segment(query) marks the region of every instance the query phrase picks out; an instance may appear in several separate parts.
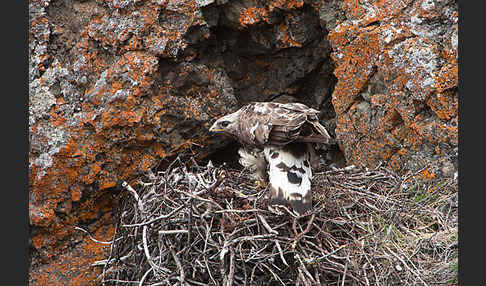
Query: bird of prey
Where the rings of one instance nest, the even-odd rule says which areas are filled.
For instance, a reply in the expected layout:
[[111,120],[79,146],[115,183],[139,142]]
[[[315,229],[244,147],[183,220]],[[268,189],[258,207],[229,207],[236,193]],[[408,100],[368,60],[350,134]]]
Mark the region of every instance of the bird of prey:
[[224,116],[216,120],[209,130],[213,132],[221,132],[231,136],[241,143],[242,147],[238,151],[240,156],[239,163],[252,172],[254,178],[262,182],[268,182],[270,194],[270,204],[291,206],[297,213],[302,214],[312,207],[311,183],[312,175],[312,167],[318,160],[312,143],[329,143],[330,136],[325,128],[318,121],[318,111],[300,103],[253,102],[246,105],[235,112]]

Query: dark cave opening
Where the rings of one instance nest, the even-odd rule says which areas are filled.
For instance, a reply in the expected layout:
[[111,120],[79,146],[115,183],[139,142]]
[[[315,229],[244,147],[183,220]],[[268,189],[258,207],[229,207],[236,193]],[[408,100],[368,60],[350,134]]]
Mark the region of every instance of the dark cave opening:
[[242,167],[238,161],[239,158],[238,153],[238,149],[242,146],[238,142],[232,139],[225,139],[229,141],[224,145],[218,148],[203,160],[203,163],[206,164],[210,161],[215,165],[224,165],[230,169],[242,169]]
[[[254,101],[299,102],[303,103],[310,107],[320,110],[320,121],[326,128],[333,138],[335,138],[336,116],[331,100],[332,93],[337,80],[333,74],[334,64],[330,56],[331,48],[327,38],[328,31],[322,26],[316,11],[306,4],[299,9],[288,11],[278,11],[272,18],[272,24],[263,23],[243,29],[239,29],[232,24],[231,16],[225,15],[225,9],[208,8],[205,13],[206,18],[212,16],[211,36],[205,48],[208,55],[217,52],[222,59],[221,63],[232,81],[235,95],[241,105]],[[204,159],[205,164],[210,160],[217,165],[225,163],[228,167],[240,168],[237,152],[241,145],[232,139],[221,137],[221,146]],[[345,157],[334,140],[334,143],[317,151],[324,166],[345,167]],[[303,42],[302,47],[284,46],[276,33],[276,27],[288,25],[288,33]],[[289,18],[296,20],[290,23]]]
[[[327,39],[328,32],[319,19],[318,13],[310,5],[304,4],[301,8],[287,10],[276,8],[267,22],[262,22],[242,28],[232,13],[232,1],[222,5],[208,5],[202,9],[203,15],[209,26],[195,26],[186,34],[186,39],[189,44],[179,57],[178,63],[197,54],[192,61],[207,65],[219,66],[230,77],[234,95],[240,106],[253,101],[300,102],[320,111],[320,120],[331,136],[335,139],[336,115],[331,100],[332,92],[337,81],[333,73],[334,65],[330,56],[331,46]],[[215,164],[224,164],[232,168],[241,168],[238,162],[238,150],[241,144],[225,136],[215,138],[216,143],[209,147],[212,152],[200,159],[204,164],[210,160]],[[344,156],[335,142],[317,151],[325,165],[333,164],[340,167],[345,165]],[[168,72],[165,67],[162,73]],[[209,33],[209,37],[202,36]]]

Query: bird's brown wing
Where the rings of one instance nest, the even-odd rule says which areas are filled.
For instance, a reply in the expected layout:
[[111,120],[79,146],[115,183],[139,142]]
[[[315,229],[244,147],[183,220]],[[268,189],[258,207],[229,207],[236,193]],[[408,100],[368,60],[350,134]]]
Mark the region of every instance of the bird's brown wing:
[[293,142],[303,142],[328,143],[330,137],[326,129],[320,124],[317,116],[319,112],[316,110],[299,103],[289,103],[287,104],[281,104],[271,115],[270,123],[273,127],[270,133],[269,142],[278,145],[284,145]]
[[257,102],[246,105],[240,114],[239,134],[237,135],[241,141],[253,145],[262,145],[267,143],[277,145],[285,145],[291,142],[310,142],[327,143],[330,137],[325,128],[319,123],[317,115],[318,111],[299,103],[289,103],[285,104],[269,102]]

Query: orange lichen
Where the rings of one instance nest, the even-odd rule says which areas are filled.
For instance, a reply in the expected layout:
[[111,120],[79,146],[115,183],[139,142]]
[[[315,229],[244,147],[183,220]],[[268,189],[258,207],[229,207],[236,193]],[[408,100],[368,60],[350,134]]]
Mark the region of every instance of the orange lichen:
[[[86,234],[79,232],[83,237],[82,241],[74,246],[69,253],[54,256],[50,253],[46,252],[42,252],[45,258],[53,259],[51,263],[43,265],[40,267],[29,271],[31,275],[31,282],[41,285],[97,285],[96,279],[101,273],[102,269],[98,267],[91,267],[90,265],[105,255],[109,250],[109,245],[97,243],[91,240]],[[114,233],[114,227],[110,225],[106,225],[97,228],[93,235],[97,240],[104,241],[110,241]],[[72,259],[74,255],[78,259]]]
[[59,109],[59,105],[55,105],[55,107],[50,110],[50,118],[49,118],[51,125],[57,127],[61,127],[65,125],[66,123],[66,119],[62,116],[61,112],[62,113]]
[[262,21],[268,22],[268,13],[264,8],[250,7],[246,9],[245,9],[240,12],[239,22],[242,27],[246,27],[246,26],[255,24]]
[[139,166],[139,168],[140,170],[145,172],[146,171],[153,167],[153,166],[155,162],[154,157],[150,154],[151,155],[147,154],[143,156],[142,157]]
[[268,7],[269,11],[273,11],[275,8],[286,9],[290,9],[299,8],[303,6],[304,2],[303,0],[271,0],[270,2],[269,0]]
[[[342,25],[340,29],[329,33],[328,37],[332,44],[338,48],[330,55],[337,64],[334,73],[338,80],[333,95],[332,101],[338,115],[343,113],[354,101],[358,93],[368,81],[369,78],[383,48],[380,43],[380,33],[374,29],[368,28],[364,28],[358,33],[358,27],[353,25]],[[348,42],[347,38],[354,38],[353,42]]]
[[449,120],[454,117],[458,114],[458,100],[457,96],[455,92],[446,92],[432,95],[427,99],[426,103],[436,114],[440,119],[445,120]]
[[302,43],[298,42],[295,38],[292,33],[290,33],[288,24],[283,22],[280,24],[279,31],[280,31],[278,39],[282,44],[278,44],[277,47],[281,48],[292,47],[302,47]]
[[84,176],[82,181],[83,181],[84,184],[89,184],[93,183],[96,178],[96,176],[101,170],[101,162],[96,162],[94,163],[89,165],[89,170],[88,174]]
[[351,18],[358,18],[364,15],[366,10],[360,5],[358,0],[344,0],[341,7],[348,15]]
[[442,92],[448,89],[459,86],[458,85],[458,66],[456,62],[452,62],[446,64],[439,70],[437,74],[434,78],[435,84],[435,88],[436,88],[438,92]]
[[425,179],[429,180],[435,178],[436,174],[432,172],[428,169],[430,168],[428,168],[424,169],[421,173],[422,177]]
[[[457,55],[453,36],[441,49],[433,39],[416,36],[416,31],[412,32],[413,27],[406,25],[401,17],[404,12],[403,8],[410,4],[418,11],[422,2],[398,1],[375,1],[365,8],[358,1],[344,0],[342,6],[348,20],[329,32],[328,37],[333,47],[332,57],[336,66],[334,72],[338,80],[332,96],[332,102],[337,114],[336,133],[342,142],[341,146],[346,156],[350,161],[363,163],[367,167],[387,158],[391,167],[400,170],[410,154],[404,150],[420,152],[420,146],[427,144],[435,145],[439,142],[455,144],[457,128],[440,120],[453,122],[457,116]],[[363,114],[353,115],[357,111],[353,108],[363,100],[358,94],[375,83],[375,75],[386,84],[387,93],[371,95],[370,106],[376,124],[366,124],[367,118],[363,121]],[[438,118],[426,118],[422,113],[424,102],[436,114]],[[439,70],[435,69],[434,62],[428,60],[442,57],[446,60]],[[438,17],[436,11],[419,11],[419,17]],[[397,151],[397,146],[407,146]],[[436,148],[436,153],[443,151]],[[427,85],[423,82],[432,83]],[[369,112],[364,109],[363,113]]]
[[80,200],[82,195],[81,187],[78,185],[76,185],[71,187],[71,200],[74,202],[76,202]]
[[116,180],[114,178],[102,177],[98,180],[100,180],[100,184],[99,189],[101,191],[107,189],[112,188],[116,186]]

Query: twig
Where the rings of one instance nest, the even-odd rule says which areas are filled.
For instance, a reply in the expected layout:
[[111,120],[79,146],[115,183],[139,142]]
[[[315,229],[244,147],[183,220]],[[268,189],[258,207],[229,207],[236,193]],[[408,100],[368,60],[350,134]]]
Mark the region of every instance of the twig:
[[179,280],[182,286],[183,285],[185,284],[185,273],[182,265],[177,255],[174,250],[174,248],[171,243],[170,247],[170,251],[173,258],[176,264],[179,271]]
[[341,286],[344,286],[345,278],[346,280],[346,275],[348,267],[348,263],[346,263],[345,267],[344,272],[341,283]]
[[139,283],[139,286],[142,286],[145,280],[150,272],[153,271],[153,268],[149,268],[142,277],[142,278]]
[[257,216],[260,220],[265,228],[266,228],[269,233],[273,234],[278,235],[278,231],[275,230],[271,228],[267,221],[266,220],[262,215],[258,214],[257,215]]
[[187,234],[188,232],[188,230],[182,229],[180,230],[159,230],[159,232],[158,233],[162,235],[171,234],[178,234],[183,233]]
[[142,235],[143,247],[144,251],[147,261],[153,269],[158,268],[152,260],[152,259],[149,252],[147,241],[147,226],[143,226]]
[[299,266],[302,270],[303,273],[307,276],[310,281],[311,279],[311,284],[317,284],[317,283],[312,276],[308,271],[301,258],[298,252],[294,256],[296,257],[300,264],[300,266]]
[[143,212],[143,204],[138,195],[136,191],[125,181],[122,182],[122,187],[129,191],[134,197],[136,202],[137,202],[138,206],[139,209],[142,214]]
[[122,226],[124,227],[131,227],[146,226],[156,222],[163,219],[167,219],[171,217],[182,209],[187,205],[183,204],[182,205],[175,209],[169,213],[165,215],[162,215],[156,218],[150,220],[146,222],[134,224],[126,224]]
[[423,281],[419,274],[417,274],[414,270],[410,268],[404,260],[394,252],[387,246],[385,244],[385,248],[395,257],[412,273],[426,286],[428,286],[428,284]]
[[230,249],[230,264],[229,273],[227,278],[227,282],[226,286],[230,286],[233,285],[234,274],[235,270],[235,254],[234,249],[232,246]]
[[311,228],[312,225],[315,218],[315,214],[312,214],[312,215],[306,226],[305,230],[301,233],[297,233],[296,227],[296,223],[297,219],[295,217],[293,221],[292,228],[293,230],[295,235],[293,245],[292,243],[292,247],[294,250],[299,240],[307,233],[308,233]]
[[97,243],[104,244],[111,244],[113,243],[113,239],[112,241],[102,241],[94,239],[89,232],[79,227],[75,226],[74,227],[75,229],[80,230],[86,233],[91,240]]
[[287,266],[289,266],[287,262],[284,257],[282,249],[279,242],[277,241],[279,240],[274,240],[275,243],[279,252],[280,257],[283,263]]

